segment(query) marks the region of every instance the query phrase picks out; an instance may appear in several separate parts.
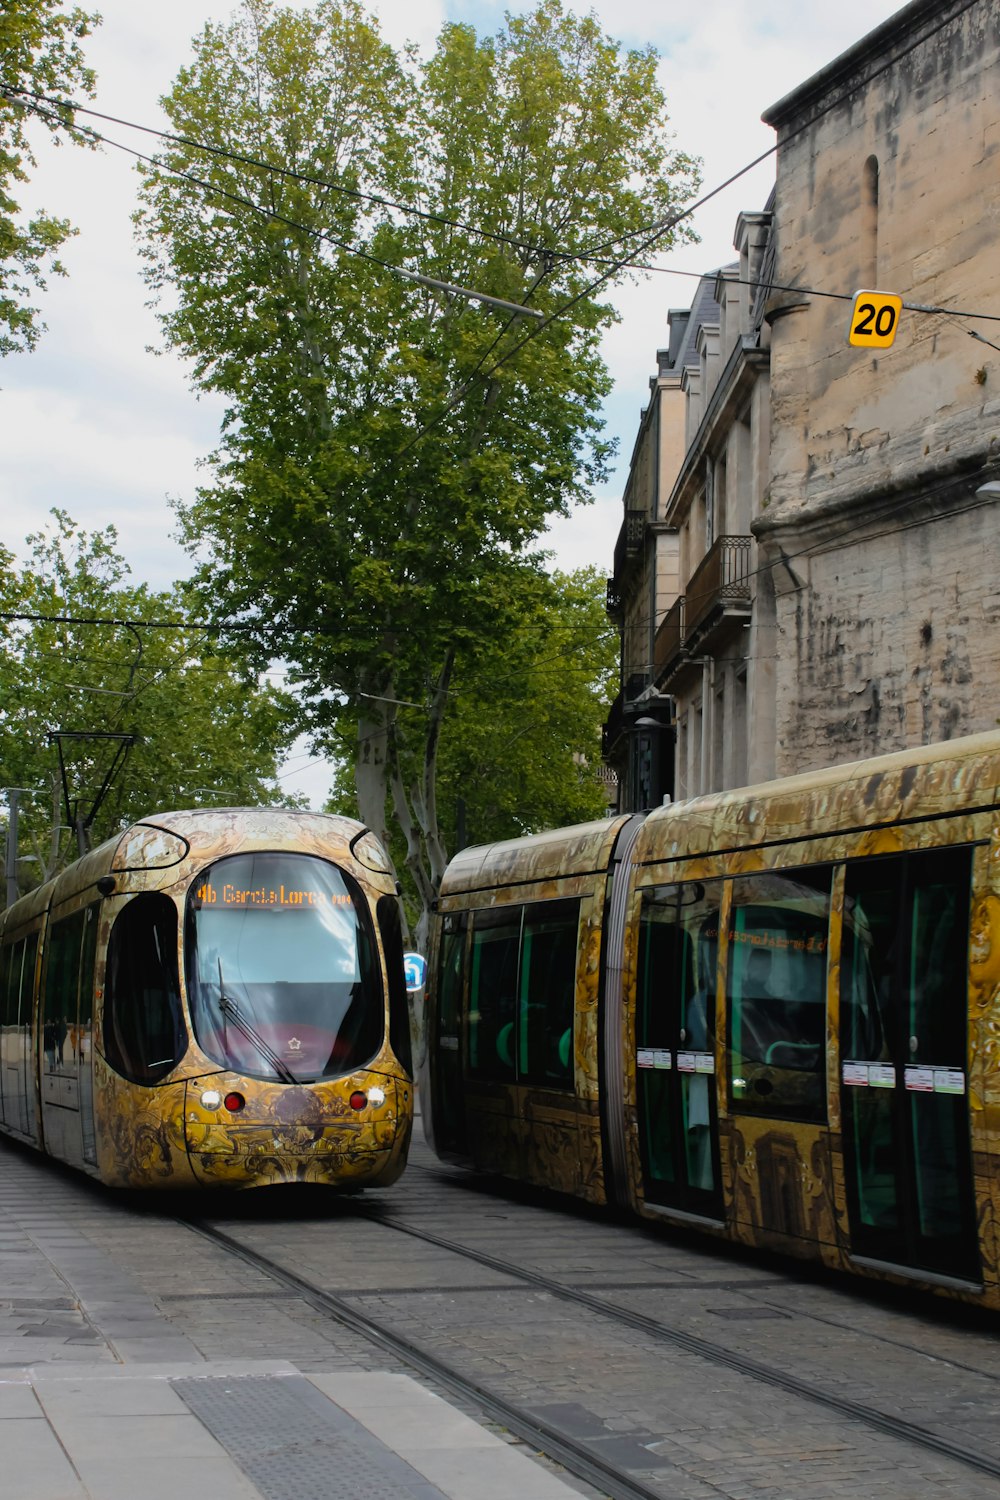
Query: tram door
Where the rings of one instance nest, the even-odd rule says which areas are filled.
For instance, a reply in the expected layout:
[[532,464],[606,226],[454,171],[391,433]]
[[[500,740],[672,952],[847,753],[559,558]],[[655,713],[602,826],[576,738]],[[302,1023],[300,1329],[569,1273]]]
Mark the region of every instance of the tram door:
[[722,1218],[717,1132],[714,1035],[714,1017],[720,907],[723,887],[721,880],[654,887],[644,892],[640,923],[636,1002],[636,1093],[644,1201],[711,1218]]
[[464,1153],[466,1149],[463,1092],[461,1036],[467,926],[467,915],[463,913],[446,915],[442,924],[437,981],[437,1004],[433,1036],[427,1039],[432,1051],[430,1062],[432,1073],[434,1136],[436,1150],[444,1152]]
[[[85,1151],[85,1138],[92,1135],[92,1102],[89,1087],[94,972],[99,908],[96,904],[51,923],[47,938],[42,997],[40,1068],[43,1140],[48,1152],[78,1166],[93,1156]],[[85,1105],[87,1119],[80,1110]]]
[[968,960],[972,849],[966,846],[856,861],[847,866],[841,972],[841,1090],[846,1178],[852,1250],[858,1256],[965,1281],[980,1281],[971,1153],[967,1068]]

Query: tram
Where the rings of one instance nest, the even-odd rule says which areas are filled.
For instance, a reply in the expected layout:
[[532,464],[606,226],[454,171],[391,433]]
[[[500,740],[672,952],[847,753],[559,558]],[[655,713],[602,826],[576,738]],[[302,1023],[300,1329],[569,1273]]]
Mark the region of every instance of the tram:
[[463,851],[450,863],[442,885],[429,952],[426,1059],[421,1080],[425,1133],[440,1157],[742,1243],[810,1258],[855,1275],[907,1283],[994,1308],[1000,1307],[997,1245],[1000,1189],[1000,738],[996,732],[668,805],[654,811]]
[[405,1165],[412,1125],[413,1083],[398,890],[387,856],[371,832],[349,819],[272,808],[171,812],[139,821],[6,909],[0,922],[0,1130],[119,1188],[251,1187],[296,1182],[349,1190],[394,1182]]

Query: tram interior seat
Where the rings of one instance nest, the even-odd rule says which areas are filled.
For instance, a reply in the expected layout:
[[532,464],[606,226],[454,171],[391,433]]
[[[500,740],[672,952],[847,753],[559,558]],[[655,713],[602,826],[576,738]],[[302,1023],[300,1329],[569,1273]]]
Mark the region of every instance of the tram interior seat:
[[[514,1022],[507,1022],[499,1031],[496,1038],[496,1053],[505,1067],[513,1071],[514,1065],[512,1046],[514,1030]],[[572,1026],[569,1026],[560,1036],[557,1046],[558,1059],[561,1070],[566,1071],[571,1069],[572,1045]]]
[[514,1071],[514,1061],[512,1049],[512,1044],[514,1029],[514,1021],[510,1021],[501,1027],[496,1036],[496,1051],[500,1060],[507,1069]]

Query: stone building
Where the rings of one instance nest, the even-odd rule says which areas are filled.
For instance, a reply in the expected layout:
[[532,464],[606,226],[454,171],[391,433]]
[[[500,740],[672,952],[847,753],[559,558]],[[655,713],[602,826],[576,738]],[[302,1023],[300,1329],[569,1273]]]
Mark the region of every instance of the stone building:
[[[623,691],[607,722],[607,751],[619,770],[623,809],[727,787],[993,727],[1000,715],[1000,353],[1000,273],[996,250],[1000,213],[1000,0],[915,0],[766,113],[778,136],[776,190],[764,213],[740,215],[734,240],[740,261],[703,279],[689,314],[670,313],[671,336],[637,440],[608,600],[623,629]],[[849,345],[853,293],[862,287],[898,293],[905,301],[893,345],[882,350]],[[661,747],[659,782],[640,775],[651,747]],[[653,450],[660,454],[655,487],[645,480]]]
[[625,512],[608,589],[609,611],[619,621],[622,640],[622,690],[605,727],[605,754],[618,770],[621,808],[649,807],[668,795],[679,797],[745,783],[749,767],[748,714],[761,687],[750,660],[754,613],[756,545],[750,531],[766,483],[768,443],[767,328],[762,318],[763,298],[755,293],[765,259],[771,213],[741,214],[736,231],[737,262],[701,277],[690,309],[669,311],[669,347],[658,352],[658,375],[650,382],[651,400],[642,415],[624,498]]
[[696,337],[701,326],[717,328],[719,310],[713,296],[714,275],[701,279],[690,309],[672,309],[668,314],[668,346],[657,351],[657,374],[649,380],[650,400],[642,410],[623,498],[623,518],[614,553],[614,572],[607,585],[607,612],[619,625],[621,640],[621,687],[604,726],[604,760],[616,770],[620,808],[652,807],[674,788],[673,700],[654,685],[654,653],[657,630],[679,591],[679,537],[665,519],[666,502],[686,453],[686,379],[700,379]]
[[[751,733],[761,736],[760,770],[780,774],[992,728],[1000,715],[1000,514],[1000,353],[969,333],[1000,343],[1000,322],[976,321],[975,312],[1000,317],[1000,0],[915,0],[765,114],[778,134],[772,282],[815,291],[772,291],[764,311],[770,326],[771,444],[769,485],[761,515],[751,524],[760,548],[757,606],[760,621],[774,627],[773,705],[762,703]],[[850,293],[875,287],[936,311],[903,310],[892,348],[877,351],[848,345],[851,305],[816,293]],[[762,747],[773,725],[773,766]]]

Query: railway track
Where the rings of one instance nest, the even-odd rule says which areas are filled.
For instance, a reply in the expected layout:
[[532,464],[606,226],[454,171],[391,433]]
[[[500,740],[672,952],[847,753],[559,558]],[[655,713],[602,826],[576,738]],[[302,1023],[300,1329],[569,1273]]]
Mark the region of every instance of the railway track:
[[[389,1212],[359,1204],[353,1206],[359,1219],[469,1261],[614,1324],[819,1408],[826,1412],[918,1450],[928,1452],[995,1480],[1000,1479],[1000,1458],[938,1432],[934,1432],[697,1335],[687,1332],[497,1255],[493,1255],[424,1229]],[[581,1441],[494,1390],[357,1306],[357,1293],[328,1292],[277,1259],[201,1219],[185,1219],[188,1227],[295,1293],[315,1309],[366,1338],[461,1400],[473,1403],[487,1415],[578,1478],[615,1500],[662,1500],[670,1492],[644,1484],[638,1476],[624,1474],[594,1451],[594,1445]]]
[[353,1306],[350,1299],[322,1289],[285,1266],[205,1222],[186,1218],[187,1227],[300,1296],[307,1304],[368,1339],[461,1400],[475,1404],[484,1413],[538,1451],[613,1500],[664,1500],[663,1494],[621,1474],[584,1445],[472,1379],[392,1329]]
[[870,1427],[879,1432],[935,1452],[996,1478],[1000,1478],[1000,1460],[888,1414],[851,1400],[807,1381],[706,1339],[669,1326],[660,1321],[527,1268],[445,1238],[388,1215],[363,1210],[376,1223],[472,1261],[498,1273],[524,1281],[560,1299],[708,1361],[747,1376]]

